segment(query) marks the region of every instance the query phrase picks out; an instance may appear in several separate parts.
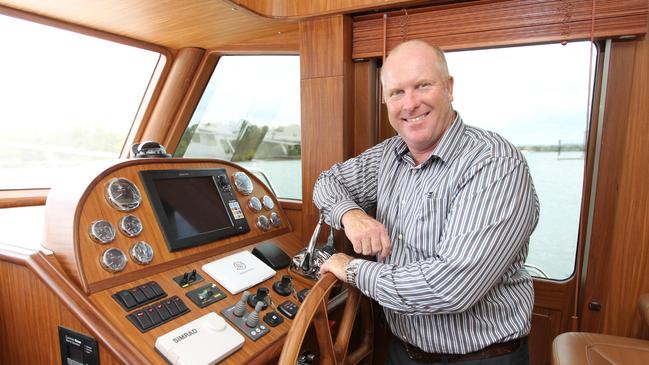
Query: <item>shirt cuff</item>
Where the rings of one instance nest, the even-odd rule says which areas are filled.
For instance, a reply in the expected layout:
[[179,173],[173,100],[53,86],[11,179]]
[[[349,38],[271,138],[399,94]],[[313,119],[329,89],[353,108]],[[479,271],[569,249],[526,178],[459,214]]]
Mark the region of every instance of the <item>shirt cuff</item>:
[[348,211],[355,209],[362,209],[352,200],[343,200],[335,205],[331,210],[330,218],[330,222],[332,227],[338,230],[342,230],[342,216]]
[[357,269],[356,279],[355,277],[356,284],[355,286],[365,295],[371,298],[376,299],[376,286],[381,269],[387,265],[371,261],[362,260],[359,265]]

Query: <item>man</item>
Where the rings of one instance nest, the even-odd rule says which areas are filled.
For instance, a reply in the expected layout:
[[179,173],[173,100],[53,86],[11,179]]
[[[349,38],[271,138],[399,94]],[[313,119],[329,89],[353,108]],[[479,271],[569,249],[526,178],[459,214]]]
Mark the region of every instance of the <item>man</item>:
[[[388,365],[455,362],[469,364],[528,364],[527,338],[533,304],[532,279],[523,267],[527,255],[529,238],[538,220],[538,202],[526,161],[516,148],[497,134],[465,125],[453,106],[453,78],[449,75],[443,52],[425,42],[416,40],[403,43],[391,51],[382,68],[381,80],[390,123],[398,135],[380,143],[361,154],[322,173],[315,184],[314,201],[330,225],[345,232],[357,254],[376,255],[377,262],[353,258],[345,254],[337,253],[321,266],[321,272],[330,272],[353,285],[382,305],[395,340],[390,344]],[[373,206],[377,208],[375,220],[364,212]]]

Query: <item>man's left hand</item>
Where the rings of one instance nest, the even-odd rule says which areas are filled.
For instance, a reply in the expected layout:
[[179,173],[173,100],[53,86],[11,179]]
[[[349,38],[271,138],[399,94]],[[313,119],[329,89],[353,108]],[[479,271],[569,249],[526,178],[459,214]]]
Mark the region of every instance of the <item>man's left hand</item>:
[[332,255],[328,260],[324,262],[320,268],[321,275],[327,272],[332,272],[340,281],[347,282],[347,276],[345,270],[347,264],[354,258],[350,256],[342,253],[337,253]]

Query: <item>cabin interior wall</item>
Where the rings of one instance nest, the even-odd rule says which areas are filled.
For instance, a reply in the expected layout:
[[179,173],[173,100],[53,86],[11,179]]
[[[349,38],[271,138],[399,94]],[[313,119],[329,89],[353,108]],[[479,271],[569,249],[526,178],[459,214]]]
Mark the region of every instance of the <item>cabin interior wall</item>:
[[[3,282],[0,289],[0,364],[57,364],[61,363],[60,351],[58,335],[58,325],[92,337],[91,333],[56,295],[55,296],[35,274],[24,266],[7,261],[0,260],[0,276]],[[102,365],[122,364],[99,342],[99,360]]]
[[302,128],[301,132],[302,148],[302,232],[311,232],[315,226],[319,213],[312,200],[313,186],[320,172],[329,168],[335,163],[340,162],[351,156],[351,120],[353,116],[352,98],[353,88],[353,66],[351,60],[351,18],[341,15],[300,21],[301,108]]
[[[649,98],[649,38],[644,37],[634,40],[613,42],[603,130],[602,148],[597,190],[593,231],[588,259],[588,271],[581,308],[582,318],[580,330],[640,338],[648,333],[635,307],[639,294],[649,292],[649,187],[647,183],[649,176],[645,156],[649,155],[649,106],[646,102]],[[589,310],[590,302],[601,303],[601,311]]]

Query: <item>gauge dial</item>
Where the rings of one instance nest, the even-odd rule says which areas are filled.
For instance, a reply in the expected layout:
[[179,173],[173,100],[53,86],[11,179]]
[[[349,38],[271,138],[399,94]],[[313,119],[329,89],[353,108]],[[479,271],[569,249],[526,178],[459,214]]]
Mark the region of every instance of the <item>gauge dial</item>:
[[123,270],[127,263],[128,259],[123,251],[117,248],[111,248],[104,251],[100,259],[100,262],[103,268],[108,271],[113,273],[118,272]]
[[250,195],[253,190],[253,186],[252,181],[246,173],[242,172],[236,172],[232,175],[234,184],[238,192],[244,195]]
[[277,213],[276,212],[272,212],[271,211],[269,220],[271,225],[274,227],[279,227],[281,224],[281,219]]
[[248,207],[249,207],[251,211],[256,213],[262,210],[262,204],[258,197],[251,197],[248,202]]
[[142,223],[138,217],[134,215],[128,215],[121,218],[119,222],[119,228],[121,232],[125,235],[129,237],[134,237],[138,235],[142,232],[143,228]]
[[106,244],[111,242],[115,239],[116,235],[115,229],[111,223],[105,220],[99,220],[92,222],[89,228],[89,234],[92,239],[97,242],[101,244]]
[[266,216],[262,215],[260,215],[257,220],[257,222],[256,224],[259,229],[263,231],[268,231],[270,228],[270,224],[269,220]]
[[268,195],[264,195],[262,199],[262,202],[265,209],[270,211],[271,210],[274,208],[274,203],[273,199],[269,196]]
[[131,257],[139,264],[144,265],[148,264],[152,261],[153,257],[153,249],[147,242],[143,241],[139,241],[134,243],[131,247],[130,252]]
[[121,211],[131,211],[137,208],[141,202],[141,194],[135,184],[125,178],[112,178],[109,182],[106,188],[106,192],[105,193],[107,201],[115,208]]

